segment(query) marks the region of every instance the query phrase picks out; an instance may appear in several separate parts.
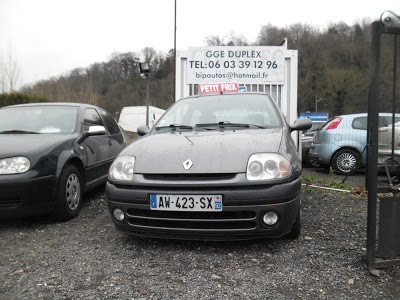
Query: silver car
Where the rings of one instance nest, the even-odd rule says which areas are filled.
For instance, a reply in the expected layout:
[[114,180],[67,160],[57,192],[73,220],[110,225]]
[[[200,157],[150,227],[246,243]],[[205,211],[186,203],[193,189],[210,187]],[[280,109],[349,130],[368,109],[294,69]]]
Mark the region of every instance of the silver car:
[[[359,114],[353,114],[336,116],[332,118],[326,123],[322,127],[318,128],[313,140],[309,153],[310,158],[319,162],[321,166],[331,166],[337,174],[342,174],[346,175],[353,174],[366,164],[367,123],[368,119],[367,113],[361,113]],[[382,127],[392,123],[392,113],[380,113],[378,126]],[[400,120],[400,114],[396,115],[397,120]]]
[[106,191],[111,217],[117,229],[141,236],[165,238],[213,240],[234,240],[286,236],[296,239],[300,233],[300,217],[301,163],[291,132],[295,130],[306,130],[312,126],[309,119],[298,119],[289,126],[274,100],[266,94],[254,93],[237,93],[190,97],[178,101],[168,109],[151,130],[144,126],[139,128],[138,133],[145,136],[127,147],[116,159],[110,169]]

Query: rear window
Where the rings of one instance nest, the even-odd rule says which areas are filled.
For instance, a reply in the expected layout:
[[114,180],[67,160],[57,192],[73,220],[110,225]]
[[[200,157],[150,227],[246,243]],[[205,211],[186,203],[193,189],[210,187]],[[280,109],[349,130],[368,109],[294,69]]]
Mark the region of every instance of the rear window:
[[359,118],[355,118],[352,123],[352,128],[357,129],[363,130],[367,130],[367,124],[368,120],[367,117],[357,117]]

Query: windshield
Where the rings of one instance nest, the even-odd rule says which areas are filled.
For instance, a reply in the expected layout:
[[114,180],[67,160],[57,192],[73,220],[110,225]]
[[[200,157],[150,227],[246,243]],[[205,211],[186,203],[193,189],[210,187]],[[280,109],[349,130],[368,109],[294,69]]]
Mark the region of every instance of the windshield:
[[74,131],[78,108],[77,107],[57,106],[26,106],[24,107],[13,107],[0,109],[0,134],[21,133],[67,133],[71,133]]
[[271,128],[282,127],[282,120],[278,111],[271,98],[266,95],[260,94],[240,94],[230,95],[226,94],[224,95],[208,96],[184,99],[177,102],[164,114],[156,124],[156,128],[167,128],[172,125],[194,127],[225,126],[223,127],[236,126],[244,128],[249,127],[239,126],[245,124],[254,125],[258,128]]

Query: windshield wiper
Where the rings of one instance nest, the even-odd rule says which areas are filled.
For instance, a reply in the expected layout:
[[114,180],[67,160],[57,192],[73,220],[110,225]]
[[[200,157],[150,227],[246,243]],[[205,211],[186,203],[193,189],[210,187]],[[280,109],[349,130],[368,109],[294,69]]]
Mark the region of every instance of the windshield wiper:
[[205,123],[197,124],[194,126],[199,127],[206,127],[217,126],[221,128],[228,127],[249,127],[249,124],[233,123],[228,122],[230,121],[221,121],[217,123]]
[[243,128],[256,127],[261,129],[265,129],[267,127],[263,126],[254,124],[236,123],[231,123],[228,121],[220,121],[222,122],[214,123],[206,123],[196,124],[195,127],[209,129],[213,129],[209,127],[216,127],[216,126],[220,128],[233,127],[239,127]]
[[157,130],[157,131],[161,129],[165,129],[168,128],[172,130],[181,129],[185,129],[192,130],[193,128],[192,126],[177,124],[171,124],[167,126],[159,126],[154,128]]
[[264,126],[263,126],[255,124],[249,124],[247,125],[252,126],[262,129],[266,129],[268,127]]
[[221,121],[217,123],[204,123],[196,124],[195,127],[201,127],[199,128],[218,126],[219,128],[232,127],[243,127],[247,128],[251,126],[254,126],[260,128],[265,128],[265,127],[258,125],[254,124],[236,123],[231,123],[228,121]]
[[40,134],[37,132],[28,131],[20,130],[7,130],[5,131],[0,131],[0,134]]

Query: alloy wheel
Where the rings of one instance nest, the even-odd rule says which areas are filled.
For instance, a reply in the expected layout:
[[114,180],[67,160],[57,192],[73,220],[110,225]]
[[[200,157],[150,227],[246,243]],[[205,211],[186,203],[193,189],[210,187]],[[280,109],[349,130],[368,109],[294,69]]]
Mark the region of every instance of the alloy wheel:
[[353,155],[351,153],[345,152],[341,154],[340,154],[337,159],[336,161],[337,167],[340,171],[344,173],[348,173],[350,172],[356,167],[357,163],[357,158]]
[[80,189],[81,189],[79,179],[77,175],[75,174],[71,174],[68,178],[66,185],[66,198],[67,204],[70,210],[76,210],[79,205],[80,197],[81,194]]

